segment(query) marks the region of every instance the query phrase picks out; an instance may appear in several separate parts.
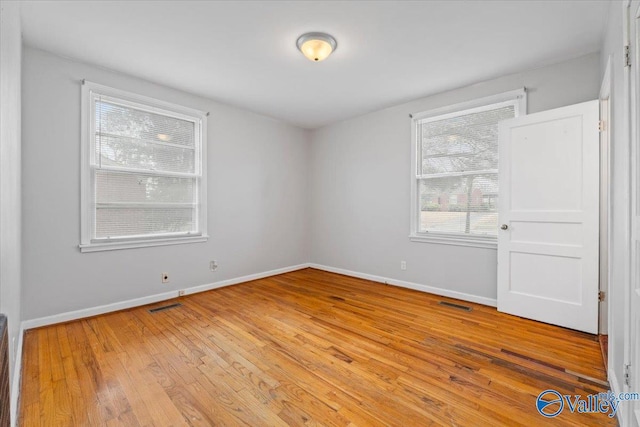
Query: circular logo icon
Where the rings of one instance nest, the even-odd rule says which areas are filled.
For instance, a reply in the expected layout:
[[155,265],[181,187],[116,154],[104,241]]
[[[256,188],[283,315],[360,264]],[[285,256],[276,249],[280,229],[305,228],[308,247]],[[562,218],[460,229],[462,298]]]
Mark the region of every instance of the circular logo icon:
[[551,418],[556,416],[560,414],[564,407],[564,402],[561,394],[554,390],[549,389],[542,392],[538,395],[536,402],[536,407],[539,413],[544,416]]

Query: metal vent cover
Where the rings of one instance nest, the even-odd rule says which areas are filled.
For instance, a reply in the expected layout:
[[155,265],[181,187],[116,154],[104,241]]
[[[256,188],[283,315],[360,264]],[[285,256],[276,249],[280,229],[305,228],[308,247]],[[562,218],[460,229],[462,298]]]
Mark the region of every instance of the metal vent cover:
[[452,308],[454,308],[465,311],[469,312],[472,311],[472,308],[468,306],[458,304],[445,301],[439,301],[438,304],[441,305]]

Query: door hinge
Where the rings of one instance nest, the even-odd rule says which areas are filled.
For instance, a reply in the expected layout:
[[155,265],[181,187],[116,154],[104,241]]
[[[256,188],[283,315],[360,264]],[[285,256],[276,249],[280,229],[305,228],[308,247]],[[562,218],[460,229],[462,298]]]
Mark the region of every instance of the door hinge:
[[598,301],[601,302],[605,301],[606,295],[605,291],[599,291],[598,294]]
[[624,57],[624,67],[631,67],[631,60],[630,47],[631,46],[627,45],[625,46],[624,47],[623,55]]
[[605,124],[604,120],[600,120],[598,123],[598,130],[601,132],[605,130]]
[[631,375],[630,371],[631,365],[629,364],[625,364],[624,367],[624,382],[626,386],[631,386]]

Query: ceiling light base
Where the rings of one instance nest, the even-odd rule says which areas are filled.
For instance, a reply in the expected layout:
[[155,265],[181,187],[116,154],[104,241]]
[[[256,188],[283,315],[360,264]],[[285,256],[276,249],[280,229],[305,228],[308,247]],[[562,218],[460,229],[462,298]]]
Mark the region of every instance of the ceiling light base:
[[310,60],[315,62],[319,62],[327,58],[337,47],[337,43],[334,37],[328,34],[319,32],[312,32],[301,35],[297,40],[297,47],[303,54],[306,57]]

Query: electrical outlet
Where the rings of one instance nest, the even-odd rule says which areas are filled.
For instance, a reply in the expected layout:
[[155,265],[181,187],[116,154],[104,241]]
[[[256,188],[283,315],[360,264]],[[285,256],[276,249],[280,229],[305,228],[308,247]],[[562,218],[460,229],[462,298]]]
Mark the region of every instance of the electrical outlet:
[[211,261],[210,262],[210,266],[209,266],[211,271],[216,271],[218,267],[217,261],[213,260]]
[[407,269],[407,265],[406,261],[401,261],[400,264],[400,268],[401,270],[405,270]]
[[185,295],[185,290],[179,290],[178,292],[178,296],[180,296],[180,297]]
[[169,274],[165,272],[166,273],[162,273],[161,278],[162,283],[168,283],[169,281]]

